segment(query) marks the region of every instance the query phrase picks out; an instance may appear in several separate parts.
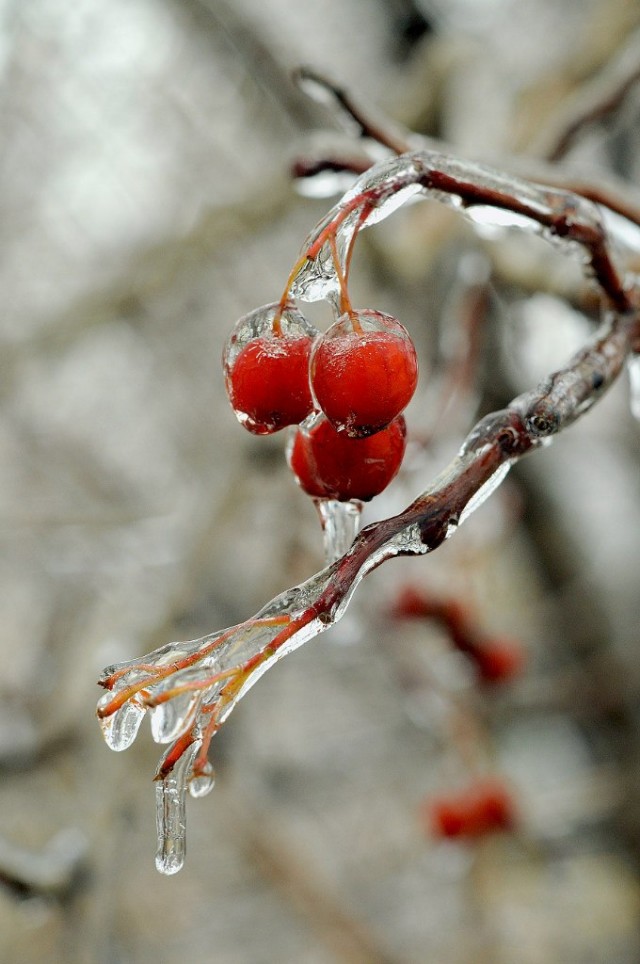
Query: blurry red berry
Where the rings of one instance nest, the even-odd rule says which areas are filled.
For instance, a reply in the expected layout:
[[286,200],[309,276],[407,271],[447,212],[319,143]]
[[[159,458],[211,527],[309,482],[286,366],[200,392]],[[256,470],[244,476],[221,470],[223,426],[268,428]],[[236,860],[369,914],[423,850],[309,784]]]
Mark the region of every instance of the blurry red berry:
[[451,598],[439,598],[409,585],[402,588],[391,606],[391,615],[397,618],[431,618],[441,623],[445,628],[454,647],[465,655],[474,665],[481,680],[486,683],[500,683],[509,681],[518,675],[523,669],[526,657],[523,647],[516,639],[488,637],[480,633],[468,608],[460,602]]
[[399,619],[428,617],[432,615],[432,607],[428,598],[422,592],[410,585],[404,585],[399,591],[391,606],[390,613],[391,616]]
[[289,452],[289,464],[302,488],[312,497],[334,499],[340,501],[356,500],[368,501],[384,490],[398,472],[406,447],[406,426],[403,416],[398,416],[383,430],[368,438],[354,438],[338,433],[325,418],[321,418],[309,428],[304,427],[297,430]]
[[489,683],[506,682],[519,675],[525,665],[525,654],[523,648],[516,640],[506,639],[497,639],[486,643],[482,647],[477,649],[473,655],[480,676],[482,680]]
[[406,329],[393,317],[374,310],[365,309],[341,316],[318,340],[312,354],[310,374],[313,390],[319,406],[336,429],[354,437],[364,437],[378,432],[403,411],[413,395],[417,384],[417,358],[414,345]]
[[500,831],[507,831],[513,829],[516,824],[516,811],[513,799],[506,787],[497,780],[487,780],[477,788],[475,805],[476,819],[481,832]]
[[425,803],[424,816],[428,831],[436,837],[453,838],[477,838],[493,832],[507,831],[513,829],[517,823],[517,814],[512,795],[503,783],[496,779],[488,778],[477,782],[460,791],[429,800]]
[[453,838],[465,835],[468,831],[470,821],[468,807],[456,798],[442,798],[431,800],[427,806],[427,820],[429,832],[436,837]]

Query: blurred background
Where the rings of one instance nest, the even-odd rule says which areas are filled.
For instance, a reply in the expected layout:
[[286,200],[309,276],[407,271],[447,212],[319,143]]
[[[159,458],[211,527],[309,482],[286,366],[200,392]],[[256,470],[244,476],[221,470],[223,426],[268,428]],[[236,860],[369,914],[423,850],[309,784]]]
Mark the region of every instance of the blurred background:
[[[552,964],[631,964],[640,958],[640,739],[638,658],[640,530],[639,434],[623,379],[592,414],[513,473],[503,487],[435,557],[389,563],[366,579],[342,624],[268,673],[213,742],[216,788],[209,798],[189,803],[189,855],[177,878],[156,873],[153,774],[158,753],[146,729],[128,753],[109,753],[95,720],[96,680],[104,666],[176,639],[195,637],[246,618],[272,596],[322,567],[321,540],[316,514],[285,468],[282,437],[253,438],[241,429],[227,405],[220,364],[222,345],[237,316],[278,297],[304,237],[332,202],[299,196],[288,173],[294,158],[342,149],[347,141],[328,110],[306,98],[291,81],[292,68],[305,63],[327,74],[359,100],[472,158],[545,158],[586,102],[618,89],[638,56],[638,0],[331,0],[306,5],[279,0],[0,0],[0,276],[4,293],[0,327],[0,600],[0,959],[7,962],[251,964]],[[447,209],[430,203],[409,207],[361,238],[355,267],[354,302],[392,312],[408,326],[422,353],[421,387],[407,414],[414,442],[402,476],[367,511],[367,520],[398,512],[447,464],[478,414],[499,406],[566,360],[594,326],[593,299],[574,264],[534,239],[488,226],[479,234]],[[526,671],[506,686],[483,686],[437,620],[393,620],[394,600],[409,584],[434,598],[460,601],[482,637],[515,639],[527,654]],[[563,162],[576,176],[639,183],[640,85],[634,85],[569,144]],[[517,831],[468,843],[433,838],[423,802],[489,773],[501,775],[517,803]]]

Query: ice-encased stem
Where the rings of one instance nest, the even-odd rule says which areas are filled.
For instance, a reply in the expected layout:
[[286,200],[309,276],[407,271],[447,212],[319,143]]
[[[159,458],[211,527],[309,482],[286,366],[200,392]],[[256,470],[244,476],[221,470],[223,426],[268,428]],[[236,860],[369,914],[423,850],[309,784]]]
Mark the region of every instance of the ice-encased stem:
[[569,254],[581,246],[587,270],[591,272],[612,307],[619,312],[633,310],[634,304],[612,255],[603,220],[597,205],[574,192],[534,183],[490,167],[436,151],[421,149],[382,161],[365,172],[308,236],[305,242],[299,268],[290,280],[289,289],[293,297],[306,301],[320,301],[339,288],[328,239],[333,234],[342,270],[354,232],[373,225],[393,213],[399,205],[419,194],[466,211],[478,206],[490,207],[517,215],[519,227],[544,236],[562,245]]

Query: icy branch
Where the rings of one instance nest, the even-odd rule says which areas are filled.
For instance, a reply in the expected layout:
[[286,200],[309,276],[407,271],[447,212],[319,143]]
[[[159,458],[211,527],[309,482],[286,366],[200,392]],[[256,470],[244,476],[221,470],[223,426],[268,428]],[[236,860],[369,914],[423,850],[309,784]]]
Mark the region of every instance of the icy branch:
[[197,640],[170,644],[142,658],[107,668],[100,682],[107,690],[97,707],[106,742],[115,750],[123,750],[133,742],[145,713],[149,713],[154,740],[169,746],[157,769],[158,869],[167,874],[179,871],[185,856],[186,790],[201,797],[213,787],[213,772],[207,757],[209,742],[247,690],[278,660],[339,621],[362,577],[387,560],[398,555],[423,554],[437,549],[501,482],[512,464],[582,416],[614,382],[635,347],[640,346],[638,279],[621,277],[597,206],[567,191],[541,186],[436,152],[419,150],[384,162],[367,171],[310,235],[289,283],[293,295],[304,300],[334,299],[338,282],[334,252],[345,262],[359,230],[389,215],[402,202],[416,193],[449,203],[469,213],[482,206],[494,212],[509,212],[518,228],[541,233],[571,254],[580,251],[586,272],[601,289],[604,319],[592,340],[564,366],[531,390],[513,399],[508,407],[485,417],[470,431],[458,455],[420,496],[400,514],[366,527],[343,556],[301,585],[280,594],[248,621]]

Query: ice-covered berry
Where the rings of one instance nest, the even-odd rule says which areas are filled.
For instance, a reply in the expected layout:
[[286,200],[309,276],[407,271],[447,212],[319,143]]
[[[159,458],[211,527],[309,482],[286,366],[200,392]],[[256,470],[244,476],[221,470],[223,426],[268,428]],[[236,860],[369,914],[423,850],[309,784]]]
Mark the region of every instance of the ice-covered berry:
[[363,309],[342,315],[316,342],[311,359],[311,383],[318,404],[335,429],[354,437],[365,437],[380,431],[404,410],[414,393],[417,384],[418,368],[415,347],[405,327],[392,316],[370,309]]
[[304,420],[313,411],[313,402],[309,382],[310,355],[314,339],[319,333],[293,305],[287,305],[283,310],[275,303],[257,309],[242,318],[237,322],[226,343],[223,356],[226,387],[230,402],[239,421],[253,434],[269,434]]
[[345,501],[353,500],[368,501],[383,491],[395,476],[400,468],[406,447],[406,426],[404,417],[399,415],[384,429],[372,436],[364,438],[353,438],[337,431],[326,418],[320,417],[310,426],[301,426],[296,432],[289,451],[289,464],[302,488],[312,497]]

